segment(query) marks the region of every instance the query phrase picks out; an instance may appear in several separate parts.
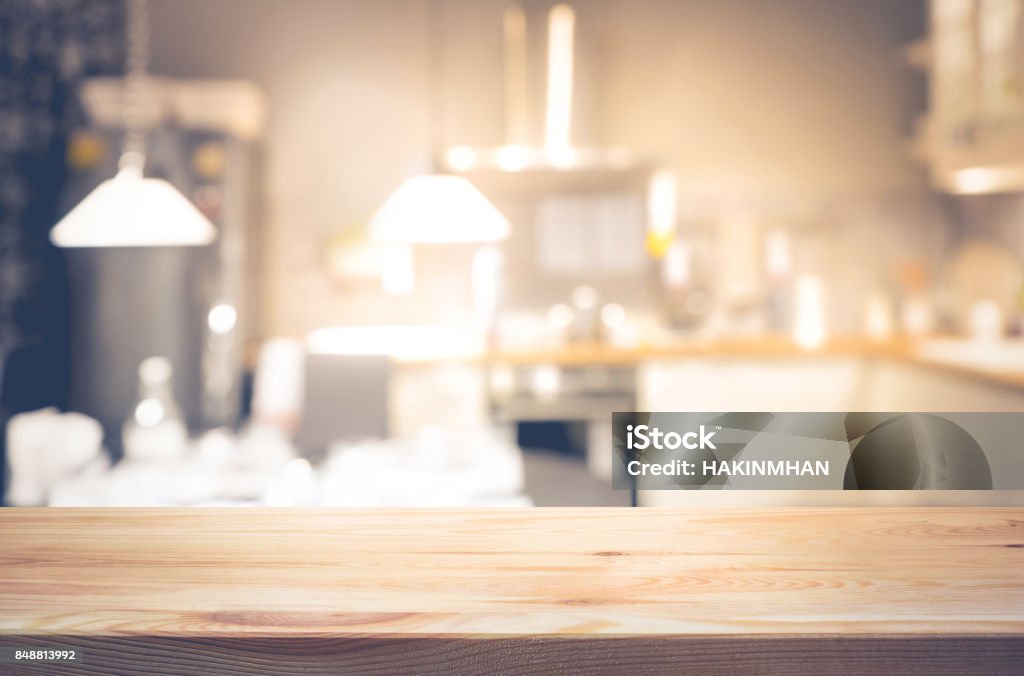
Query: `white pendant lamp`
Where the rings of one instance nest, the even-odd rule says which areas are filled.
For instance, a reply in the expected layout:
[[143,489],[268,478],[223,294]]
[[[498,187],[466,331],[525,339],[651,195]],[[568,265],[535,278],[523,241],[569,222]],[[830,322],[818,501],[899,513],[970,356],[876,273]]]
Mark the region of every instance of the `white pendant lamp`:
[[214,240],[216,233],[215,227],[191,202],[166,180],[143,177],[145,132],[142,115],[145,93],[148,52],[148,0],[127,0],[128,14],[125,125],[126,129],[124,145],[117,175],[103,182],[70,211],[51,231],[50,239],[58,247],[118,247],[197,246],[208,244]]
[[487,198],[465,178],[451,175],[422,175],[407,180],[392,194],[373,216],[370,224],[373,237],[380,241],[402,243],[460,243],[501,241],[509,235],[509,222]]

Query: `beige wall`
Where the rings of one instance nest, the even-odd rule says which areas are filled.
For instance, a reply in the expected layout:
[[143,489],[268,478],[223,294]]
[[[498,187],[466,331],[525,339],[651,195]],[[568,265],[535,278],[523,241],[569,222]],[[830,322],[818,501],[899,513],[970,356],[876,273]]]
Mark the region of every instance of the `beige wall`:
[[921,4],[902,0],[719,0],[715,2],[673,2],[664,0],[604,3],[605,61],[605,126],[607,141],[671,155],[680,173],[683,193],[693,201],[724,198],[738,202],[818,199],[884,192],[923,185],[920,171],[907,159],[907,136],[915,105],[924,105],[912,74],[902,64],[898,47],[921,30]]
[[[265,87],[270,103],[270,122],[264,149],[263,222],[265,228],[263,333],[300,334],[313,327],[354,322],[428,319],[444,300],[429,297],[390,299],[365,284],[335,282],[325,273],[323,245],[331,235],[364,225],[371,212],[406,175],[426,166],[432,148],[450,143],[496,144],[502,141],[500,0],[156,0],[154,4],[154,71],[175,77],[247,77]],[[905,155],[914,79],[901,65],[896,46],[919,29],[920,3],[915,0],[592,0],[576,3],[591,74],[586,98],[593,102],[587,122],[589,141],[624,145],[667,159],[680,173],[685,212],[712,219],[726,210],[799,209],[840,196],[863,196],[919,189],[924,181]]]

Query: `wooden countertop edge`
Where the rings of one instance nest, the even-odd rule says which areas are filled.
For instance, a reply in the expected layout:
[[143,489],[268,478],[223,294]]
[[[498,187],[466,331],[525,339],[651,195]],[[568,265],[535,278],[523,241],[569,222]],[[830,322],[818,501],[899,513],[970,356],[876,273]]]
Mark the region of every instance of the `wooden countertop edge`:
[[878,342],[861,339],[836,339],[816,348],[804,348],[787,339],[776,337],[762,340],[726,340],[682,342],[676,345],[652,345],[625,347],[595,343],[572,344],[548,349],[518,350],[491,350],[481,354],[432,358],[417,357],[395,358],[399,364],[414,366],[448,361],[490,366],[527,366],[548,364],[566,368],[579,367],[632,367],[642,362],[672,359],[803,359],[856,358],[889,360],[924,367],[987,384],[1015,390],[1024,390],[1024,371],[999,371],[936,359],[921,354],[918,342],[906,340]]

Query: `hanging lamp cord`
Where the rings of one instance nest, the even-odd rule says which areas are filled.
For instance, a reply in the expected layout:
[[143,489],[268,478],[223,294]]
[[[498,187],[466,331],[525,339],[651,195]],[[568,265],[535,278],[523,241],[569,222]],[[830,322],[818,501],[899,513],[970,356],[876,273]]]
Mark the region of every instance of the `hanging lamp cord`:
[[133,169],[141,173],[145,165],[146,108],[149,80],[147,71],[149,58],[149,9],[148,0],[125,0],[126,8],[125,83],[123,109],[125,132],[119,165],[120,169]]

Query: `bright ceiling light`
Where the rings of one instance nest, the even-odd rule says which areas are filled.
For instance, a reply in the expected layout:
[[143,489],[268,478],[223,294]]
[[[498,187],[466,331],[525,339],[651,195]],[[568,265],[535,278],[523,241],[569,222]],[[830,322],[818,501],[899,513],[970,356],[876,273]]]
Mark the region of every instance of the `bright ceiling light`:
[[201,212],[168,182],[153,178],[144,178],[141,171],[134,167],[124,167],[114,178],[104,181],[67,214],[51,231],[50,238],[55,245],[62,247],[116,247],[189,246],[210,244],[215,237],[215,227]]
[[449,175],[423,175],[407,180],[388,199],[374,215],[371,221],[371,230],[374,238],[381,241],[416,243],[450,243],[498,241],[507,238],[509,231],[509,222],[487,198],[465,178]]
[[58,247],[117,247],[196,246],[209,244],[215,238],[216,230],[206,217],[167,181],[142,176],[145,159],[145,127],[139,114],[144,106],[148,77],[146,72],[148,53],[148,0],[130,0],[127,4],[128,11],[124,116],[125,126],[124,146],[117,175],[101,184],[90,193],[51,230],[50,239]]

